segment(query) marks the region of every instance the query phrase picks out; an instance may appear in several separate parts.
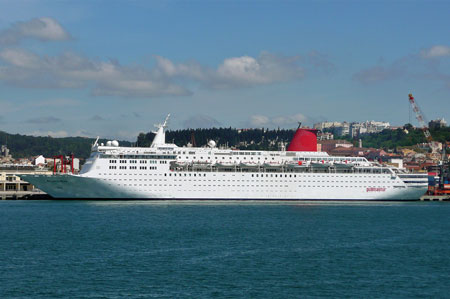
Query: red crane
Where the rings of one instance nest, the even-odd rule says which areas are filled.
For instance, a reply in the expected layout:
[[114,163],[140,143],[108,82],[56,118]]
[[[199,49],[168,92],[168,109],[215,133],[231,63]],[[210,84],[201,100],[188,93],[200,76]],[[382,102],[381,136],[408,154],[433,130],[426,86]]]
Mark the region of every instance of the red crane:
[[439,150],[439,148],[437,142],[433,141],[433,139],[426,123],[422,113],[414,98],[412,94],[409,94],[409,101],[412,107],[412,108],[416,115],[416,117],[420,125],[421,126],[427,141],[429,144],[433,154],[437,154]]

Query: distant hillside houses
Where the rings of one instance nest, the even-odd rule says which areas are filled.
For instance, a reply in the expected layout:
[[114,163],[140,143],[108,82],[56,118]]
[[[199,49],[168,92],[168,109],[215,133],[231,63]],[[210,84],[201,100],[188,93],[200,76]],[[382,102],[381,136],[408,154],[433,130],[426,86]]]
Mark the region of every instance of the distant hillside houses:
[[435,120],[431,120],[429,123],[429,127],[430,129],[434,129],[443,128],[447,126],[447,123],[444,118],[439,118]]
[[1,145],[0,148],[0,163],[7,163],[12,161],[12,155],[11,155],[9,150],[6,145]]
[[391,127],[389,122],[374,121],[356,122],[343,122],[322,122],[314,124],[314,128],[322,131],[332,133],[336,136],[346,136],[357,137],[361,135],[374,133],[378,133],[382,131]]

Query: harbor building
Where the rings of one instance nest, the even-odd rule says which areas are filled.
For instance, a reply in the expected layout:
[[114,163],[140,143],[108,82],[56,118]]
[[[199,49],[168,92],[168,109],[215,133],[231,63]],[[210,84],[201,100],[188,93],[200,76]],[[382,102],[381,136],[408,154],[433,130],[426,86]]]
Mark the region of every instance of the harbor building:
[[21,179],[19,175],[30,174],[44,174],[49,175],[53,173],[46,169],[39,169],[32,166],[25,165],[9,164],[0,165],[0,199],[17,199],[31,195],[35,195],[46,194],[38,189],[37,189],[31,184]]

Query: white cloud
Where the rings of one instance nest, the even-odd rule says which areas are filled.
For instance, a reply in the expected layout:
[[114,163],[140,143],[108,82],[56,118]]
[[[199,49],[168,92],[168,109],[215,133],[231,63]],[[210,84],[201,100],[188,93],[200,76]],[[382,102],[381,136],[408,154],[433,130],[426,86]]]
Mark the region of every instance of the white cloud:
[[247,56],[240,57],[236,57],[225,59],[223,63],[219,67],[217,71],[218,76],[225,79],[236,80],[243,80],[248,82],[259,83],[266,83],[270,78],[260,71],[262,67],[255,58]]
[[0,79],[5,81],[15,86],[30,88],[92,88],[92,95],[109,95],[125,97],[150,97],[168,95],[190,95],[189,91],[185,88],[176,84],[165,78],[158,78],[148,70],[142,68],[123,66],[116,62],[92,60],[71,52],[66,52],[58,56],[40,56],[25,50],[17,48],[9,48],[0,51],[0,58],[6,65],[0,68]]
[[251,116],[249,123],[251,127],[271,127],[269,128],[278,127],[297,127],[299,122],[303,123],[308,121],[309,119],[301,113],[296,113],[298,114],[272,117],[271,118],[267,116],[261,115],[255,115]]
[[258,58],[254,58],[249,56],[236,57],[225,59],[223,63],[218,67],[214,81],[210,83],[216,87],[245,86],[268,84],[290,81],[303,78],[304,76],[304,69],[298,65],[299,58],[298,56],[290,57],[279,56],[266,52],[262,52]]
[[93,91],[93,95],[100,96],[105,96],[136,97],[152,97],[168,95],[174,95],[178,96],[185,95],[191,95],[190,91],[183,87],[169,82],[159,81],[154,81],[147,79],[129,79],[123,78],[117,81],[111,80],[101,80],[100,82]]
[[7,48],[0,51],[0,59],[4,64],[0,69],[0,79],[5,81],[15,86],[31,88],[91,88],[93,95],[100,96],[140,97],[152,97],[170,95],[180,96],[193,94],[187,88],[175,82],[179,79],[203,85],[210,88],[235,88],[269,84],[301,79],[304,75],[304,71],[297,63],[298,57],[283,57],[264,52],[257,58],[246,56],[225,59],[215,70],[201,65],[194,61],[177,65],[165,57],[155,56],[157,64],[153,70],[140,67],[121,66],[117,61],[107,61],[93,60],[72,52],[65,52],[56,56],[41,56],[20,48]]
[[52,18],[48,17],[42,17],[30,20],[26,22],[18,22],[14,24],[7,29],[0,32],[0,44],[6,45],[17,44],[23,39],[27,38],[31,38],[36,39],[42,41],[57,41],[66,40],[70,39],[70,35],[57,21]]
[[25,50],[18,48],[13,49],[5,49],[0,52],[0,58],[9,64],[16,67],[29,68],[36,68],[40,67],[41,63],[39,56],[36,55]]
[[425,58],[435,58],[439,57],[450,56],[450,47],[448,46],[441,45],[437,45],[430,48],[426,49],[421,52],[421,55]]
[[42,131],[38,130],[31,133],[32,136],[48,136],[56,138],[67,137],[69,136],[68,132],[63,130],[55,131]]
[[197,115],[194,115],[187,119],[183,122],[183,126],[186,128],[205,128],[220,127],[221,125],[222,124],[215,119],[209,116],[205,115],[199,115],[201,114]]
[[[91,59],[79,54],[68,51],[54,56],[40,55],[16,46],[22,39],[31,38],[43,41],[70,39],[70,35],[55,19],[43,17],[24,22],[19,22],[0,32],[0,59],[0,80],[14,86],[28,88],[81,88],[90,89],[92,95],[101,96],[136,97],[147,98],[161,96],[184,96],[193,94],[186,86],[198,85],[209,88],[217,89],[249,87],[303,79],[305,72],[301,64],[302,60],[300,56],[282,56],[263,51],[258,57],[244,56],[226,58],[215,68],[202,65],[198,62],[193,60],[182,63],[176,63],[162,56],[154,56],[157,64],[154,68],[148,68],[136,66],[124,66],[115,61],[104,61],[97,59]],[[314,51],[307,55],[303,62],[317,68],[322,68],[330,66],[325,55]]]
[[260,127],[264,127],[270,125],[270,120],[267,116],[261,115],[252,115],[250,119],[250,124],[251,126]]
[[289,57],[277,55],[266,52],[263,52],[256,58],[249,56],[233,57],[225,59],[216,69],[211,68],[200,65],[198,62],[192,61],[185,63],[176,64],[166,58],[160,56],[156,56],[157,64],[157,73],[168,78],[175,77],[189,79],[202,84],[210,88],[232,88],[271,84],[279,82],[285,82],[304,78],[304,69],[299,65],[300,57],[296,56]]
[[377,64],[361,70],[353,75],[353,79],[364,84],[372,84],[394,80],[406,80],[410,81],[419,79],[424,80],[430,80],[443,83],[446,88],[450,88],[450,75],[447,68],[443,67],[443,63],[438,59],[445,56],[450,56],[450,47],[440,46],[433,46],[426,50],[401,57],[389,64],[385,64],[382,60]]
[[273,124],[279,126],[290,126],[294,124],[298,124],[300,122],[305,122],[309,119],[302,114],[298,113],[298,114],[287,116],[281,116],[273,118],[272,121]]

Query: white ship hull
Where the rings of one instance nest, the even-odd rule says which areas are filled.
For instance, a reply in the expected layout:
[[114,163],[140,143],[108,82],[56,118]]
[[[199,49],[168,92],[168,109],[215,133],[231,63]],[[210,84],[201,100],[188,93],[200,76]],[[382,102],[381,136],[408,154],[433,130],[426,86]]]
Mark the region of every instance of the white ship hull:
[[[236,180],[235,184],[221,184],[216,180],[215,184],[211,184],[214,178],[214,174],[204,172],[205,176],[180,182],[173,177],[169,179],[151,179],[152,181],[145,179],[135,179],[131,186],[121,186],[113,180],[83,177],[78,175],[31,175],[23,176],[23,179],[38,187],[43,191],[55,198],[66,199],[140,199],[209,200],[416,200],[427,191],[426,185],[403,187],[393,187],[400,182],[392,182],[390,186],[385,186],[386,178],[378,183],[372,182],[370,186],[379,186],[377,187],[368,187],[368,185],[354,185],[354,181],[363,180],[365,177],[348,175],[335,179],[343,182],[333,185],[327,185],[326,180],[309,183],[306,176],[295,180],[273,179],[268,181],[264,178],[252,182],[250,174],[241,174],[240,181]],[[223,181],[228,182],[228,178],[221,175]],[[305,187],[308,182],[310,187]]]

